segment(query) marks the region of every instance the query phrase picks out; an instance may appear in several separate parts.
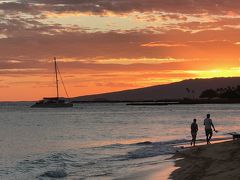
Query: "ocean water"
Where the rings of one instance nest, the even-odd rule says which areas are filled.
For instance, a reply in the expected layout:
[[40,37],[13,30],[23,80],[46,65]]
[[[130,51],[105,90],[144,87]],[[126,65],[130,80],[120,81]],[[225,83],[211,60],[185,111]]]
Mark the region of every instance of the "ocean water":
[[123,178],[145,170],[154,168],[167,162],[166,158],[178,150],[180,144],[189,144],[190,137],[190,125],[193,118],[197,118],[199,129],[198,139],[204,139],[204,133],[203,120],[208,112],[211,114],[214,123],[219,133],[213,135],[216,138],[228,138],[227,132],[240,132],[240,110],[239,105],[232,105],[228,104],[220,105],[182,105],[160,106],[128,106],[123,103],[112,104],[110,103],[103,103],[75,104],[74,108],[58,109],[44,109],[30,108],[31,103],[0,103],[0,179],[19,179],[23,180],[32,179],[43,179],[41,180],[56,178],[71,179],[114,179]]

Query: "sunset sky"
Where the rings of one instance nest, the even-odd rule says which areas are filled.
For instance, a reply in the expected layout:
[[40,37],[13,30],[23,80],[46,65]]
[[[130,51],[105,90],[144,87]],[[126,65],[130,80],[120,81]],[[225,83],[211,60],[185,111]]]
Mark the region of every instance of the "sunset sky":
[[240,76],[240,0],[235,0],[0,0],[0,101],[15,100],[38,100],[45,96],[55,96],[53,69],[53,57],[57,56],[59,67],[70,95],[75,96],[115,91],[162,84],[179,81],[185,79],[198,78]]

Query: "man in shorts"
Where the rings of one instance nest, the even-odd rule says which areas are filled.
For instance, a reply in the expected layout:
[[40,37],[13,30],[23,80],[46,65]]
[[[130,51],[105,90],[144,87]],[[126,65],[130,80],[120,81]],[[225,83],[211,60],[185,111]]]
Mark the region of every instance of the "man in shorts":
[[210,114],[207,114],[207,118],[205,119],[204,120],[205,129],[206,137],[207,144],[210,144],[210,141],[212,137],[213,132],[212,129],[213,126],[213,129],[216,133],[216,131],[211,119],[210,118]]

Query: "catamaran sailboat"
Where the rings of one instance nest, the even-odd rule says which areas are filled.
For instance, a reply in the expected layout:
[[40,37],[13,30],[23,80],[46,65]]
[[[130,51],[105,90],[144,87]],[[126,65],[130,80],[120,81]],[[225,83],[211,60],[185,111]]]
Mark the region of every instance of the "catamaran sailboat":
[[73,105],[69,100],[65,100],[65,98],[60,98],[59,95],[59,76],[61,80],[66,94],[68,97],[68,93],[67,92],[61,76],[59,69],[58,69],[56,57],[54,57],[55,76],[56,86],[56,97],[46,97],[32,105],[31,107],[36,108],[52,108],[69,107],[73,107]]

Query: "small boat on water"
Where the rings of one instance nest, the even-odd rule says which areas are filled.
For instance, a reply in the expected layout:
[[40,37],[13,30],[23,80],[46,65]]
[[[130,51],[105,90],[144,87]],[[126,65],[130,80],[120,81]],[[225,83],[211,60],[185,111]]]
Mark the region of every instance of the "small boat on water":
[[[59,69],[58,69],[56,57],[54,57],[55,76],[56,88],[56,97],[46,97],[32,105],[31,107],[34,108],[60,108],[69,107],[73,107],[73,105],[69,100],[68,94],[67,92],[61,76]],[[59,75],[61,80],[66,94],[68,98],[60,98],[59,95]]]

